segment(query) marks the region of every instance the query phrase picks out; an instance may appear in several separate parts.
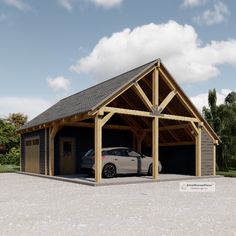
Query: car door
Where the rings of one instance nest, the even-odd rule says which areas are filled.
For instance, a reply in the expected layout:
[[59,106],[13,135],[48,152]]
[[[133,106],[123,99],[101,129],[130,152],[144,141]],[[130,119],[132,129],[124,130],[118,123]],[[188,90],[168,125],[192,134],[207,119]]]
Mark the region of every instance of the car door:
[[142,171],[142,155],[139,153],[131,149],[129,149],[128,151],[127,149],[128,156],[132,161],[132,165],[131,163],[132,167],[131,167],[132,169],[132,173],[141,173]]
[[131,173],[136,173],[137,171],[137,158],[132,156],[129,156],[128,154],[128,150],[126,149],[116,149],[118,150],[114,150],[115,154],[114,163],[115,161],[118,173],[126,174]]

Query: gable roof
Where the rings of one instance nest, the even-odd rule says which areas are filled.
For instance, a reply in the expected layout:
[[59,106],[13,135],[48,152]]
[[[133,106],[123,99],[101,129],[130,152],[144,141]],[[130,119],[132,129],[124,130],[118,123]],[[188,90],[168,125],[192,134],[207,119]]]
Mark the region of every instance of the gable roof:
[[101,105],[105,100],[107,100],[120,90],[126,85],[130,83],[138,77],[143,73],[155,65],[159,60],[155,60],[113,78],[105,81],[101,83],[87,89],[65,98],[61,100],[51,107],[21,127],[18,131],[22,130],[50,122],[61,119],[76,115],[82,114],[95,109]]
[[155,60],[124,73],[77,93],[65,98],[61,100],[51,107],[21,127],[18,131],[21,131],[26,129],[44,124],[58,120],[76,115],[84,114],[97,109],[116,94],[124,89],[128,85],[134,82],[138,78],[154,67],[155,65],[160,64],[161,68],[168,76],[176,89],[180,92],[184,99],[188,104],[191,108],[195,114],[204,124],[207,130],[211,135],[215,139],[221,142],[221,140],[203,117],[198,110],[180,87],[166,68],[161,62],[159,58]]

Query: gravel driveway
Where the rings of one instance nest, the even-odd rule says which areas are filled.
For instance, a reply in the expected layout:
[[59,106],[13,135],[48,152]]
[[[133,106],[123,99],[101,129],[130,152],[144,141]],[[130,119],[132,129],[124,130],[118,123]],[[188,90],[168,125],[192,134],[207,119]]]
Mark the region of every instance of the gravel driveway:
[[221,178],[203,179],[202,182],[216,182],[216,192],[179,192],[179,185],[180,181],[113,186],[93,187],[47,179],[10,173],[6,174],[0,174],[0,235],[92,235],[96,236],[103,235],[139,235],[143,236],[148,235],[222,235],[226,236],[231,235],[236,235],[236,178]]

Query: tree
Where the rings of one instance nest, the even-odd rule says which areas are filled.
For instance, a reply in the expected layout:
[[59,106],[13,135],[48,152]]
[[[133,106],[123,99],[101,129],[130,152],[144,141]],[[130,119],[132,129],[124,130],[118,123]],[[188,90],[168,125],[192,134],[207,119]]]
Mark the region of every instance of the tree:
[[217,163],[219,168],[223,170],[227,170],[229,164],[236,159],[236,93],[234,92],[229,93],[227,97],[225,98],[225,102],[219,106],[216,105],[217,99],[216,92],[214,88],[213,90],[209,90],[208,98],[209,108],[203,106],[203,114],[205,118],[221,139],[222,143],[218,146],[217,151]]
[[8,122],[13,125],[18,129],[19,128],[27,122],[28,117],[25,115],[21,113],[12,113],[12,115],[11,113],[7,119]]
[[229,93],[225,99],[225,103],[229,105],[235,105],[236,107],[236,93],[234,92],[230,92],[232,93]]
[[0,154],[0,164],[19,164],[20,156],[20,137],[18,133],[17,135],[17,129],[27,121],[27,117],[20,113],[14,113],[9,115],[10,116],[5,119],[0,119],[0,145],[4,147],[5,151],[5,153],[4,154]]

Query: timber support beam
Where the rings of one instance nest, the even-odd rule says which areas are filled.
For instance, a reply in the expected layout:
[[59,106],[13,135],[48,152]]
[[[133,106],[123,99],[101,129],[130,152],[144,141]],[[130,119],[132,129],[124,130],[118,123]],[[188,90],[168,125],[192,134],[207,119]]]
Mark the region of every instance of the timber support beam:
[[55,147],[54,142],[56,133],[58,132],[60,128],[58,124],[54,124],[54,126],[50,128],[49,141],[49,174],[50,176],[54,176],[55,174],[54,168],[54,164],[55,152],[54,154]]
[[95,159],[95,182],[97,183],[101,182],[102,178],[102,159],[101,155],[102,151],[102,116],[97,114],[95,117],[95,123],[94,136],[95,140],[94,141]]
[[[159,153],[159,118],[160,117],[156,116],[153,118],[152,125],[152,152],[153,160],[152,171],[153,179],[158,179],[158,173]],[[156,109],[158,107],[159,99],[159,72],[156,68],[153,72],[152,76],[153,90],[153,105]]]
[[134,84],[135,91],[146,106],[150,111],[153,111],[153,106],[149,99],[146,95],[142,88],[140,86],[136,81]]
[[192,117],[179,116],[166,114],[156,114],[155,112],[153,113],[150,112],[137,110],[127,109],[112,107],[105,107],[103,108],[104,112],[111,112],[121,114],[137,116],[141,116],[148,117],[152,118],[157,117],[161,119],[167,119],[181,121],[191,121],[196,122],[200,121],[196,118]]
[[103,126],[107,123],[105,122],[109,122],[108,121],[114,114],[114,112],[112,112],[108,113],[105,117],[103,117],[101,122],[101,126]]
[[158,111],[160,114],[171,101],[173,99],[177,92],[175,91],[177,90],[174,90],[170,92],[167,96],[158,107]]
[[196,147],[195,145],[196,151],[196,176],[201,176],[201,131],[202,127],[201,122],[199,122],[198,127],[198,134],[195,139]]

